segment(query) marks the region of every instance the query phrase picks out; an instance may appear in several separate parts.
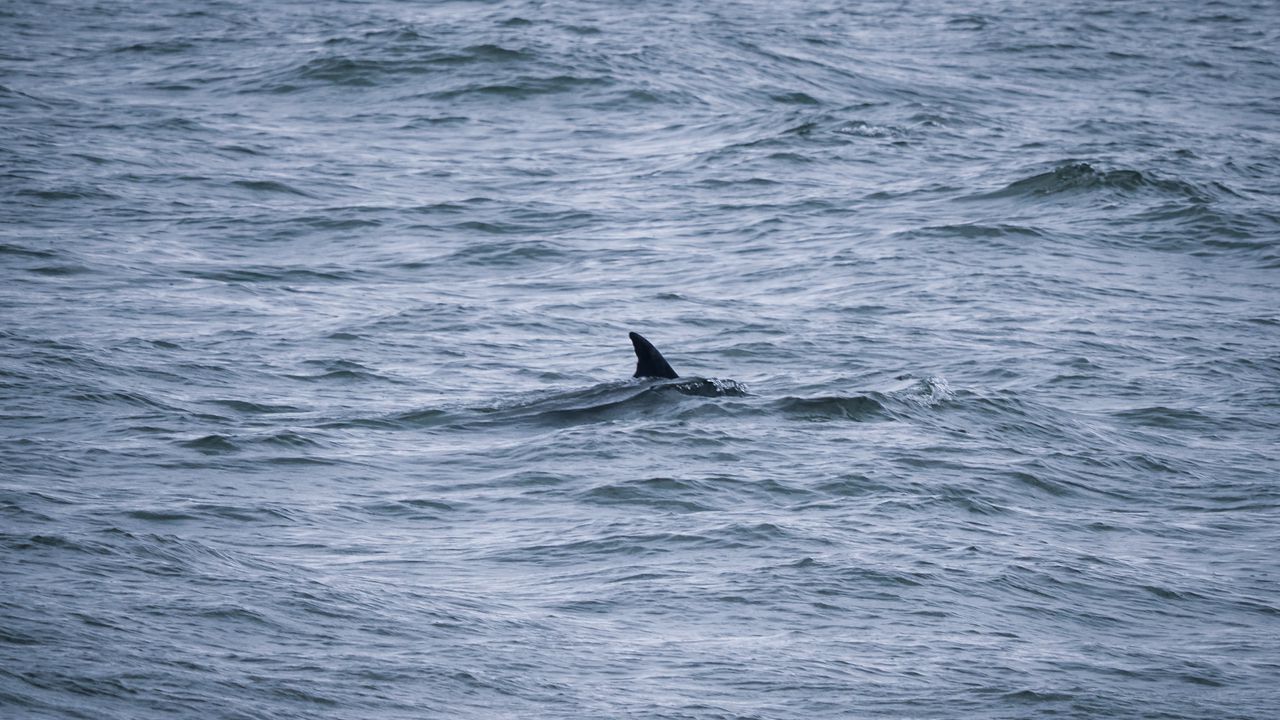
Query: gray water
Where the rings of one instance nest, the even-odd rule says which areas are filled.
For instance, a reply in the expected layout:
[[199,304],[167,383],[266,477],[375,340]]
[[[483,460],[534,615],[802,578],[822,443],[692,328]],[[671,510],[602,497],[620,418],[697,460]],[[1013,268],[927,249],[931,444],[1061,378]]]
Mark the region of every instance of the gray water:
[[[830,3],[274,2],[5,2],[0,17],[0,708],[3,718],[1274,718],[1280,703],[1280,10],[1274,3]],[[634,380],[629,330],[649,337],[682,377]]]

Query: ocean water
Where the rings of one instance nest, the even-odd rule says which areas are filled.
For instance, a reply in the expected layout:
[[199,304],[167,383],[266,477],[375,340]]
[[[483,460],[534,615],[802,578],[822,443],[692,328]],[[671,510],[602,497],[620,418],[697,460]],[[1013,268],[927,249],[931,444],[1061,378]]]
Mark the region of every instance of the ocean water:
[[[7,718],[1275,718],[1280,710],[1280,10],[1275,3],[723,2],[121,2],[84,0],[0,5],[0,716]],[[629,330],[649,337],[682,377],[634,380]]]

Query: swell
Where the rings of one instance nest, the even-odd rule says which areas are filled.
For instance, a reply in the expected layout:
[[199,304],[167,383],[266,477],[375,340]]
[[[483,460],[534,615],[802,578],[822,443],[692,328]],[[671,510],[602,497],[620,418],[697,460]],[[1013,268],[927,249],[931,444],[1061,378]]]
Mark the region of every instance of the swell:
[[[526,427],[564,428],[580,425],[620,421],[661,420],[676,422],[737,418],[742,421],[823,422],[836,421],[873,422],[908,419],[956,397],[944,378],[931,377],[915,380],[896,390],[840,394],[791,395],[769,398],[750,393],[745,385],[730,379],[690,378],[659,382],[633,380],[602,384],[585,389],[545,394],[493,404],[425,407],[383,416],[332,418],[315,426],[327,430],[359,427],[409,430],[426,428],[441,431]],[[206,441],[219,446],[226,438],[212,437]]]
[[671,417],[678,414],[694,398],[742,398],[748,395],[745,386],[732,380],[690,378],[663,382],[629,381],[602,384],[585,390],[565,392],[506,404],[450,409],[430,408],[408,412],[386,418],[382,421],[401,428],[432,427],[462,429],[478,429],[499,426],[527,426],[562,427],[626,419]]
[[1229,192],[1224,188],[1213,191],[1176,178],[1168,178],[1131,169],[1100,170],[1089,163],[1068,161],[1052,169],[1016,180],[996,191],[968,196],[967,200],[987,200],[1013,198],[1035,198],[1059,196],[1076,193],[1107,193],[1121,195],[1131,195],[1142,192],[1149,192],[1198,204],[1210,203],[1218,193]]
[[[1062,222],[1099,226],[1100,236],[1126,247],[1136,242],[1160,251],[1201,255],[1236,254],[1253,259],[1263,267],[1273,267],[1280,256],[1274,237],[1280,221],[1275,214],[1261,210],[1260,202],[1267,202],[1258,192],[1229,186],[1224,178],[1191,180],[1180,175],[1181,167],[1170,161],[1149,169],[1118,168],[1104,169],[1089,162],[1070,160],[1057,163],[1050,169],[1021,177],[994,191],[958,196],[960,202],[999,202],[1008,208],[1007,212],[1022,213],[1035,204],[1070,208],[1079,214],[1064,218],[1041,215],[1048,228]],[[1028,230],[1043,235],[1040,229]]]

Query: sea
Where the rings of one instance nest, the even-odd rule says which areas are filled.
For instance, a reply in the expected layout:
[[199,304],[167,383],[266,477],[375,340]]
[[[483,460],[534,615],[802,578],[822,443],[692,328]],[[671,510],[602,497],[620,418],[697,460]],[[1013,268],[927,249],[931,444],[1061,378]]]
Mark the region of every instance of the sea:
[[[6,719],[712,720],[1109,718],[1263,720],[1280,717],[1280,4],[1268,1],[804,1],[17,0],[0,3],[0,717]],[[680,377],[636,379],[631,331],[650,339]]]

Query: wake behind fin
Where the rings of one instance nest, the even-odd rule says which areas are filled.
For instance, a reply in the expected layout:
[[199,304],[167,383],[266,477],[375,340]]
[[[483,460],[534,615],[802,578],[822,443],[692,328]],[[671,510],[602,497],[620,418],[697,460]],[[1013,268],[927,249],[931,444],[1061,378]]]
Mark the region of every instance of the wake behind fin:
[[679,377],[662,355],[647,339],[635,332],[630,332],[629,336],[633,344],[637,359],[637,366],[633,377],[641,378],[652,377],[674,379]]

